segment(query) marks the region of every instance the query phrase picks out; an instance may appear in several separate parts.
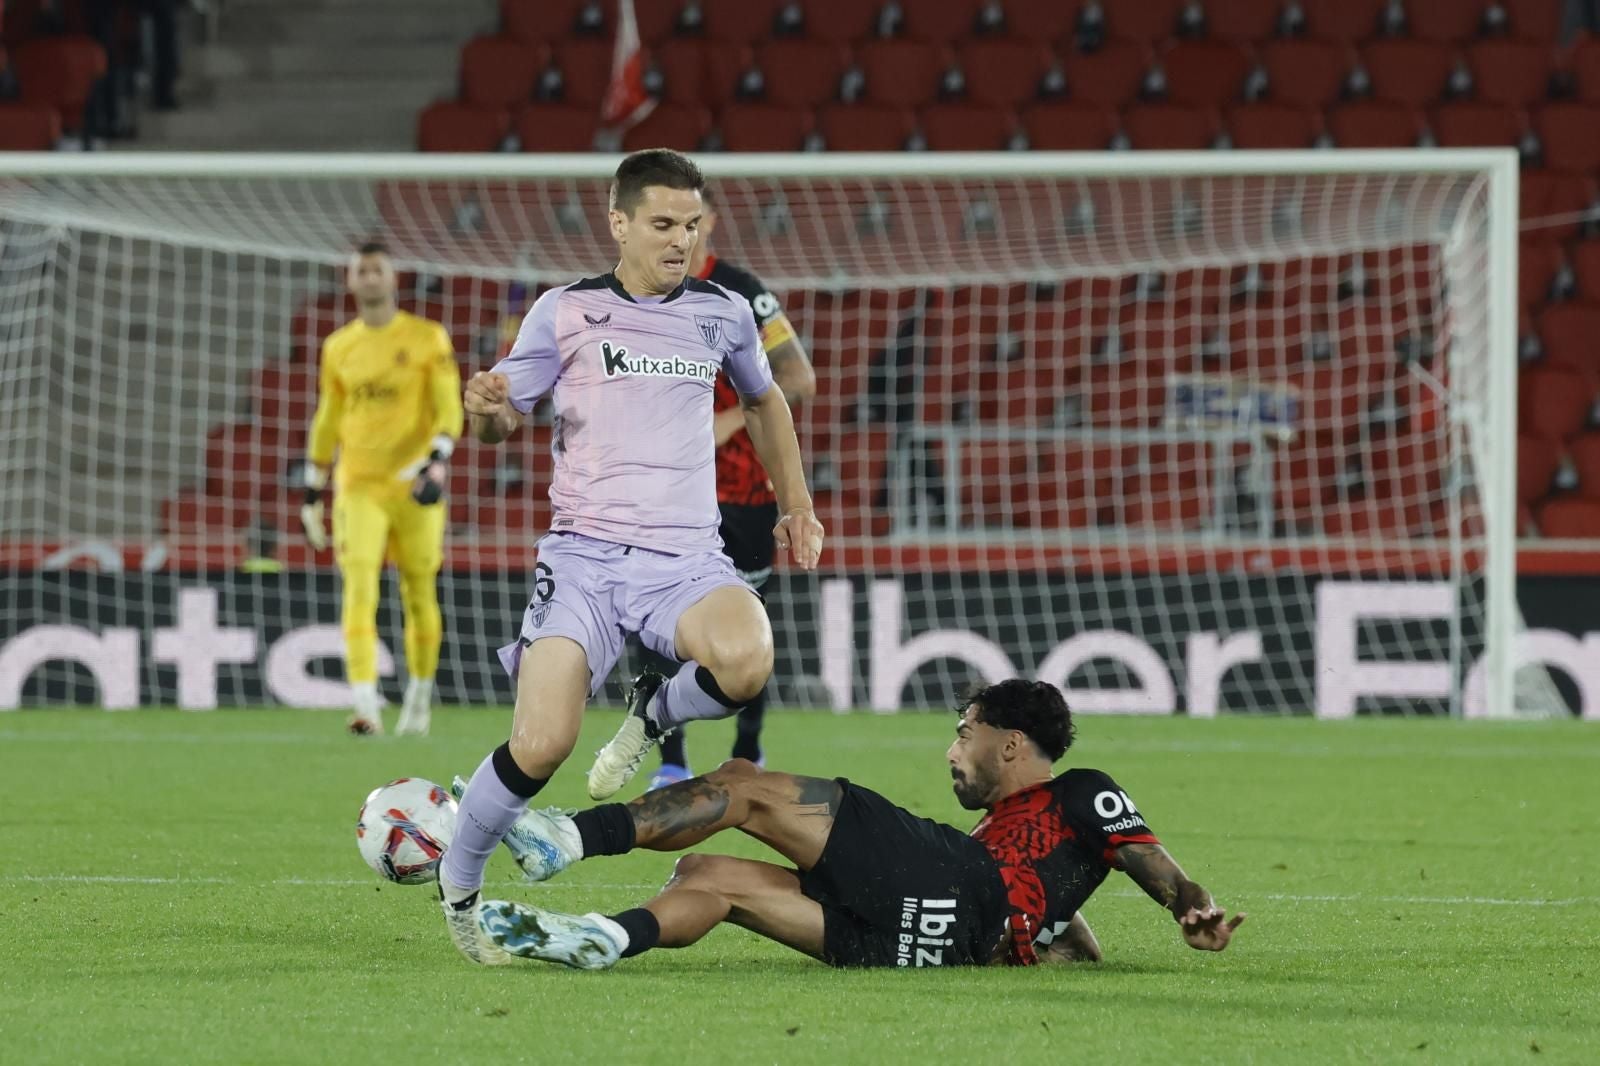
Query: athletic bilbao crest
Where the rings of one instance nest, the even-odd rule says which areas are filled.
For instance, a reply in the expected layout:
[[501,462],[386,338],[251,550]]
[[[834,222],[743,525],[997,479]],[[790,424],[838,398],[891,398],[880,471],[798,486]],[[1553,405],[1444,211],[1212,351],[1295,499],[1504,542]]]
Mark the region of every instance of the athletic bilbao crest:
[[707,347],[716,349],[721,339],[722,323],[721,319],[695,316],[696,323]]

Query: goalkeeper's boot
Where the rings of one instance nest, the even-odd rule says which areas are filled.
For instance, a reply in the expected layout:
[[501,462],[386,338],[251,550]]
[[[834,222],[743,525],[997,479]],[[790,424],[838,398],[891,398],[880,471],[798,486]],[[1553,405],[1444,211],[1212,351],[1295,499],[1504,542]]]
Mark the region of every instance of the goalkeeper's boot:
[[352,735],[363,736],[381,736],[384,732],[382,717],[383,702],[374,683],[352,685],[353,701],[353,712],[347,722],[347,729]]
[[440,902],[450,936],[457,949],[470,960],[485,966],[509,965],[514,958],[499,946],[484,929],[482,922],[483,906],[479,889],[463,895],[460,890],[446,884],[441,877],[439,884]]
[[688,767],[672,763],[662,763],[651,778],[646,791],[654,791],[687,780],[692,776],[692,772]]
[[648,709],[655,695],[666,680],[661,674],[647,669],[634,680],[630,697],[628,713],[614,738],[597,752],[595,761],[587,776],[588,796],[598,801],[607,799],[616,794],[637,772],[645,756],[670,730],[662,730],[648,715]]
[[420,681],[414,678],[408,685],[395,731],[397,735],[427,736],[431,722],[431,709],[432,681]]
[[[583,857],[582,839],[569,813],[553,807],[540,810],[528,809],[518,819],[503,837],[502,842],[514,858],[528,882],[541,882],[551,878]],[[459,800],[466,790],[467,781],[458,775],[452,779],[451,793]]]
[[564,914],[510,901],[486,901],[482,906],[481,924],[489,939],[498,947],[514,956],[558,963],[577,969],[592,970],[608,969],[616,964],[628,942],[627,933],[611,919],[596,913],[580,916]]

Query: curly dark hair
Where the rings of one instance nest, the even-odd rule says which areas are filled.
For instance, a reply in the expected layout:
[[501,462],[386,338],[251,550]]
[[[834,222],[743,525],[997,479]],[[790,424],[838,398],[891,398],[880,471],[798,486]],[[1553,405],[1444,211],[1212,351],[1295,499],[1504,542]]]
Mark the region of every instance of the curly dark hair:
[[701,169],[689,157],[671,149],[660,148],[637,151],[624,158],[616,170],[610,191],[611,207],[631,217],[648,186],[662,186],[677,190],[704,190],[705,182]]
[[993,728],[1022,731],[1054,763],[1072,746],[1076,729],[1062,691],[1047,682],[1014,678],[989,685],[977,685],[969,690],[956,710],[962,714],[968,706],[977,706],[976,720]]

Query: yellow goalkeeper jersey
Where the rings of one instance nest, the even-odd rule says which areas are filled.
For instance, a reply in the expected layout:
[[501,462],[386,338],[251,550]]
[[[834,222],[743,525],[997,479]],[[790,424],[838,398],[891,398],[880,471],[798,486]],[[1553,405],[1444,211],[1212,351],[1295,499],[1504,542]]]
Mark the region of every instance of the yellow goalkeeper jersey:
[[463,424],[460,375],[448,332],[438,323],[401,311],[385,326],[374,329],[358,318],[331,334],[323,344],[319,381],[319,399],[310,434],[309,458],[318,465],[332,463],[337,446],[336,486],[342,488],[359,483],[394,482],[429,454],[434,438],[443,434],[454,440],[460,436]]

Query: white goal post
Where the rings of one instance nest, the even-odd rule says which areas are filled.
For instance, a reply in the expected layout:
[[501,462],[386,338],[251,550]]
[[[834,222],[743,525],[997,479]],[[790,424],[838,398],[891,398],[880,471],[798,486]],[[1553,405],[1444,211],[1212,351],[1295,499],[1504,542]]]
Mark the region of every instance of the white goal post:
[[[820,394],[796,416],[820,512],[832,531],[829,561],[815,578],[780,569],[770,593],[781,703],[838,708],[944,706],[964,683],[1010,670],[1060,681],[1084,711],[1148,713],[1442,713],[1485,717],[1563,712],[1541,667],[1518,674],[1516,581],[1517,159],[1512,150],[701,155],[720,216],[715,251],[759,275],[784,304],[817,366]],[[403,273],[402,304],[450,327],[465,371],[487,367],[536,293],[614,263],[603,214],[610,156],[13,154],[0,167],[0,708],[58,702],[340,704],[337,578],[296,536],[294,492],[321,338],[348,316],[339,267],[360,240],[383,239]],[[463,703],[507,700],[491,649],[514,633],[546,505],[550,420],[542,411],[503,452],[468,444],[452,462],[440,698]],[[381,620],[384,668],[403,672],[396,606]]]

